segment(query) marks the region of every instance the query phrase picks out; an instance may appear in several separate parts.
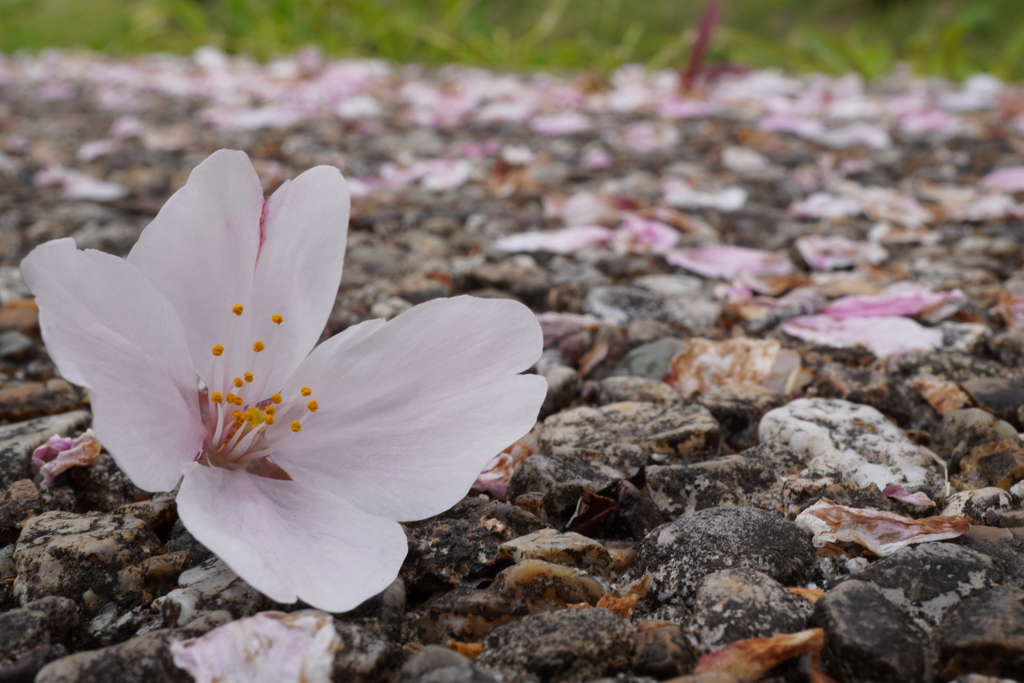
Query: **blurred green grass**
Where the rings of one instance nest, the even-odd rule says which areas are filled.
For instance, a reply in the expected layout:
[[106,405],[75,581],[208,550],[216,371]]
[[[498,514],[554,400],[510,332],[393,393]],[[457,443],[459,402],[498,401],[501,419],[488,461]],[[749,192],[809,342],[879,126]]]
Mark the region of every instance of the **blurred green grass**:
[[[604,72],[624,63],[639,62],[654,67],[684,67],[704,0],[93,0],[0,0],[0,53],[56,47],[83,47],[120,55],[159,51],[186,53],[205,44],[267,60],[312,44],[335,56],[371,56],[395,61],[434,64],[457,62],[502,69],[583,69]],[[889,73],[898,62],[907,62],[916,73],[961,78],[976,72],[991,72],[1005,79],[1024,80],[1024,0],[724,0],[721,23],[715,32],[706,61],[758,67],[780,66],[791,71],[837,73],[855,71],[871,77]]]

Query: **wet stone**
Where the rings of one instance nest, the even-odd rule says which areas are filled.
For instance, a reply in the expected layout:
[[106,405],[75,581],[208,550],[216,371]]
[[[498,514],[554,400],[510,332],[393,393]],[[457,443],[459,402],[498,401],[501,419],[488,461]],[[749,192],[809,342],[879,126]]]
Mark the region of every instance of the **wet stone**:
[[927,543],[904,548],[851,575],[850,579],[872,584],[892,603],[910,615],[927,631],[933,630],[942,620],[945,614],[962,600],[1001,582],[1003,578],[1002,573],[989,557],[969,549],[945,543]]
[[580,534],[572,532],[560,533],[552,529],[543,529],[498,546],[498,559],[515,562],[530,559],[584,569],[589,572],[600,573],[608,571],[612,566],[612,560],[607,549],[600,543]]
[[253,615],[265,606],[267,599],[244,581],[220,559],[214,557],[200,565],[181,573],[178,579],[178,588],[153,602],[152,607],[162,615],[165,624],[172,626],[182,626],[194,620],[218,611],[227,611],[234,619]]
[[968,408],[948,413],[943,417],[938,429],[932,436],[931,449],[946,460],[955,471],[962,457],[967,454],[974,445],[990,439],[1014,439],[1017,435],[1016,429],[1011,425],[978,408]]
[[721,570],[706,576],[698,586],[694,598],[693,615],[686,627],[693,642],[699,643],[700,653],[713,651],[738,640],[797,632],[804,629],[806,617],[799,600],[781,584],[762,572],[747,568]]
[[942,486],[944,478],[942,469],[925,449],[912,441],[899,429],[874,408],[838,399],[809,398],[796,400],[765,415],[758,429],[761,442],[778,442],[809,458],[808,474],[814,477],[831,477],[838,481],[848,481],[861,488],[874,484],[880,489],[891,484],[898,484],[913,489],[936,489]]
[[421,642],[442,644],[452,639],[468,642],[479,642],[496,628],[531,613],[527,606],[496,591],[485,589],[460,588],[445,593],[425,607],[417,623],[416,634]]
[[903,683],[907,681],[931,681],[929,642],[925,635],[904,612],[887,600],[880,590],[871,584],[850,579],[829,591],[817,601],[808,626],[825,629],[825,647],[822,653],[822,661],[826,672],[845,683]]
[[898,424],[910,419],[910,399],[904,385],[885,373],[876,370],[852,368],[836,363],[827,363],[816,373],[814,386],[819,397],[844,399],[856,403],[868,405],[895,419]]
[[719,425],[705,408],[698,406],[668,406],[651,403],[630,401],[611,404],[597,408],[582,407],[564,411],[545,420],[540,438],[542,450],[555,457],[576,457],[586,459],[603,472],[617,478],[633,477],[642,465],[701,460],[717,455],[722,437]]
[[53,652],[54,646],[64,642],[78,625],[78,613],[74,602],[66,598],[52,596],[29,602],[21,607],[0,614],[0,680],[4,679],[5,669],[18,668],[17,663],[24,658],[26,664],[37,658],[24,656],[33,651],[45,656]]
[[969,380],[961,383],[961,387],[970,397],[978,407],[1003,420],[1007,421],[1017,429],[1024,429],[1024,410],[1024,387],[1020,386],[1007,378],[986,378]]
[[94,615],[109,602],[127,602],[138,597],[133,582],[124,580],[131,567],[155,553],[161,544],[151,530],[140,520],[116,514],[91,513],[84,515],[52,511],[25,521],[13,555],[18,575],[14,583],[14,593],[22,604],[47,596],[63,596],[75,600],[87,615]]
[[33,475],[30,464],[32,452],[53,435],[58,434],[67,436],[82,430],[89,424],[91,417],[89,411],[80,410],[67,413],[0,426],[0,486],[6,487],[20,479],[31,479]]
[[749,502],[749,494],[766,489],[776,481],[775,468],[767,460],[743,455],[731,455],[690,465],[649,466],[646,470],[646,482],[652,500],[660,512],[670,518],[675,518],[682,514],[713,507],[745,505]]
[[636,636],[632,667],[636,673],[659,679],[673,678],[692,670],[696,657],[692,646],[686,637],[681,626],[675,622],[654,620],[642,620],[635,622]]
[[639,574],[650,573],[653,585],[643,602],[650,610],[659,605],[690,606],[698,586],[705,577],[717,571],[732,568],[751,568],[762,572],[786,586],[800,586],[814,568],[815,551],[807,535],[793,523],[764,510],[750,507],[730,508],[720,507],[688,513],[671,522],[653,530],[639,545],[635,572]]
[[731,384],[721,387],[714,388],[698,397],[697,402],[707,408],[715,419],[721,426],[728,443],[740,450],[756,445],[758,425],[765,413],[786,403],[786,397],[780,394],[759,386],[750,384]]
[[436,645],[428,645],[407,661],[401,670],[400,683],[501,683],[506,679],[500,673],[480,667],[462,655],[447,648]]
[[642,377],[621,375],[608,377],[597,383],[596,397],[598,404],[603,405],[628,401],[637,401],[665,405],[680,402],[680,398],[678,394],[673,388],[661,381]]
[[18,539],[24,521],[42,512],[43,504],[39,490],[31,480],[23,479],[13,483],[5,489],[0,491],[0,547],[13,543]]
[[979,594],[966,599],[949,612],[939,629],[939,673],[945,680],[969,673],[1018,678],[1024,669],[1024,589],[1007,586],[995,586]]
[[622,375],[643,377],[660,382],[669,369],[669,362],[674,356],[688,348],[688,342],[674,337],[665,337],[654,341],[642,344],[630,350],[612,371],[612,375]]
[[554,683],[571,680],[581,680],[610,674],[627,669],[633,656],[635,631],[629,622],[604,609],[591,608],[553,611],[530,616],[496,629],[485,641],[477,663],[484,666],[506,668],[536,675],[542,680]]
[[19,421],[71,411],[82,405],[82,392],[61,378],[55,378],[42,382],[28,382],[0,389],[0,420]]

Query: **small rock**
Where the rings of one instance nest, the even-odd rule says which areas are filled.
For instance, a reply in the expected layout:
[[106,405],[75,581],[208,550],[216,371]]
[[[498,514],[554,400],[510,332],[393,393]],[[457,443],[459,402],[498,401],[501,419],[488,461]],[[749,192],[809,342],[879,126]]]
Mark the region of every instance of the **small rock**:
[[568,604],[586,603],[594,606],[606,593],[605,587],[594,578],[572,567],[534,559],[525,559],[499,573],[490,588],[518,604],[525,604],[533,613],[561,608]]
[[498,559],[516,562],[531,559],[584,569],[591,572],[602,573],[608,571],[613,564],[608,551],[602,544],[577,533],[570,532],[560,533],[552,529],[543,529],[498,546]]
[[932,438],[931,447],[937,454],[947,461],[952,469],[956,469],[962,457],[976,444],[989,439],[1017,439],[1017,431],[1013,426],[978,408],[967,408],[951,412],[944,416]]
[[12,483],[4,490],[0,490],[0,547],[14,543],[20,534],[23,522],[29,518],[39,514],[42,510],[43,504],[38,487],[29,479],[24,479]]
[[560,364],[556,364],[545,369],[542,373],[548,385],[546,397],[539,414],[542,418],[557,412],[565,408],[580,395],[582,380],[577,372],[571,368]]
[[659,319],[664,317],[664,298],[637,288],[608,285],[598,285],[590,289],[584,301],[584,310],[613,324],[623,326],[631,322],[650,318]]
[[554,611],[530,616],[498,628],[485,640],[477,663],[484,666],[507,668],[533,674],[550,683],[608,675],[628,668],[633,655],[635,631],[629,622],[604,609],[589,608]]
[[0,614],[0,681],[4,676],[4,669],[13,664],[29,651],[42,650],[44,654],[51,651],[52,646],[63,642],[78,626],[78,613],[74,602],[66,598],[52,596],[29,602],[21,607]]
[[880,489],[891,484],[899,484],[909,488],[937,488],[942,486],[944,478],[942,469],[925,449],[912,441],[899,429],[873,408],[838,399],[809,398],[795,400],[766,414],[759,425],[759,437],[762,442],[774,441],[788,446],[809,460],[809,474],[816,477],[831,477],[838,481],[846,480],[861,488],[874,484]]
[[943,321],[939,326],[943,334],[943,350],[953,351],[977,355],[979,351],[983,350],[986,342],[991,335],[989,327],[981,323],[962,323],[950,321]]
[[772,464],[764,460],[743,455],[732,455],[690,465],[649,466],[646,470],[646,482],[652,500],[660,512],[672,519],[682,514],[707,508],[744,505],[749,502],[747,494],[766,489],[776,481],[776,473]]
[[661,513],[646,491],[641,491],[628,481],[624,479],[619,485],[617,514],[627,527],[633,539],[640,541],[653,529],[668,521],[665,516]]
[[400,683],[501,683],[505,678],[498,673],[479,667],[462,655],[447,648],[436,645],[429,645],[417,653],[402,667]]
[[184,572],[178,578],[178,588],[153,602],[152,607],[163,615],[164,623],[176,626],[182,626],[206,615],[222,610],[226,611],[236,618],[251,616],[260,610],[264,605],[266,598],[240,578],[221,559],[213,557],[200,565]]
[[653,403],[663,405],[679,402],[679,396],[672,388],[663,382],[643,377],[618,375],[605,378],[597,383],[597,401],[600,405],[604,405],[626,401],[635,401]]
[[331,678],[335,681],[343,681],[347,683],[389,683],[394,679],[393,675],[400,661],[400,651],[397,646],[359,626],[353,624],[339,622],[335,620],[334,627],[341,643],[335,652]]
[[138,500],[145,492],[135,486],[118,466],[110,455],[104,452],[88,467],[73,467],[66,472],[66,480],[71,486],[80,505],[87,509],[107,512]]
[[653,585],[645,600],[649,603],[686,606],[690,604],[700,582],[711,573],[730,568],[751,568],[765,573],[786,586],[801,585],[814,567],[815,552],[810,540],[794,523],[762,509],[744,507],[740,508],[712,508],[683,515],[676,520],[654,530],[640,543],[635,571],[650,573]]
[[1024,589],[1008,586],[996,586],[962,601],[948,613],[939,629],[939,672],[945,680],[970,673],[1019,678],[1024,668]]
[[988,340],[988,346],[995,358],[1005,365],[1012,367],[1024,366],[1024,330],[1015,327],[995,335]]
[[398,576],[391,584],[380,593],[366,600],[355,609],[346,613],[341,617],[345,622],[355,624],[375,634],[394,642],[401,642],[401,629],[407,603],[407,594],[404,581]]
[[877,370],[858,368],[851,368],[838,363],[826,363],[816,374],[814,384],[818,396],[824,398],[837,398],[874,407],[881,412],[894,418],[898,424],[910,419],[910,399],[904,384],[896,381],[890,376]]
[[492,568],[497,556],[497,548],[503,539],[503,535],[483,525],[476,514],[470,519],[458,518],[454,509],[441,516],[409,526],[407,533],[409,540],[409,553],[403,565],[401,575],[409,590],[416,594],[428,594],[462,586],[479,578],[493,575]]
[[1024,446],[1017,437],[1012,439],[993,439],[979,443],[972,447],[960,462],[960,474],[955,480],[974,487],[983,487],[994,486],[1007,491],[1016,483],[1024,480]]
[[995,567],[991,558],[969,549],[945,543],[928,543],[904,548],[851,575],[850,579],[869,583],[878,588],[889,601],[916,619],[921,627],[929,631],[937,627],[947,612],[964,598],[1002,582],[1002,572]]
[[763,637],[784,633],[794,633],[805,628],[806,617],[799,600],[781,584],[762,572],[747,568],[721,570],[706,576],[698,585],[694,599],[693,615],[686,627],[693,641],[699,644],[700,654],[716,650],[738,640]]
[[697,398],[698,403],[707,408],[720,425],[730,444],[741,450],[756,444],[758,426],[762,417],[769,411],[785,404],[788,400],[783,395],[757,385],[747,384],[731,384],[712,389]]
[[644,620],[635,623],[636,637],[632,668],[636,673],[653,677],[659,680],[679,676],[692,669],[696,661],[696,657],[692,647],[686,638],[680,625],[670,621]]
[[988,510],[998,511],[1009,508],[1012,502],[1010,494],[1005,490],[994,487],[986,487],[978,489],[969,489],[957,492],[947,498],[941,515],[948,516],[964,516],[979,520],[986,520]]
[[897,363],[899,370],[905,377],[928,376],[935,376],[944,381],[963,382],[979,377],[1002,377],[1005,373],[1005,367],[996,362],[982,359],[966,353],[947,351],[938,352],[921,352],[903,355],[898,358]]
[[82,393],[63,379],[55,378],[42,382],[26,382],[0,389],[0,420],[18,421],[71,411],[82,405]]
[[688,348],[688,343],[684,340],[672,337],[665,337],[654,341],[643,344],[629,351],[612,371],[612,375],[621,375],[643,377],[660,382],[669,369],[669,363],[674,356]]
[[422,642],[442,644],[452,639],[468,642],[479,642],[498,627],[529,614],[529,607],[494,590],[459,588],[443,594],[424,608],[417,624],[417,636]]
[[997,378],[980,378],[961,382],[960,386],[970,397],[978,407],[1011,424],[1018,430],[1024,428],[1024,412],[1024,388],[1004,377]]
[[607,487],[614,481],[613,477],[598,471],[586,460],[579,458],[555,458],[542,455],[531,455],[512,472],[507,491],[507,498],[514,501],[527,494],[542,494],[539,512],[551,520],[566,522],[573,513],[581,496],[585,493],[595,493]]
[[66,434],[84,429],[90,423],[91,415],[88,411],[82,410],[46,417],[0,426],[0,486],[6,487],[20,479],[31,479],[33,475],[30,464],[32,452],[55,434]]
[[34,357],[37,353],[35,342],[30,338],[21,332],[16,330],[0,332],[0,360],[15,363],[24,363]]
[[822,659],[826,671],[845,683],[903,683],[909,681],[929,681],[932,677],[928,639],[904,612],[888,601],[880,590],[872,585],[861,581],[849,580],[832,589],[818,600],[809,620],[809,626],[824,628],[826,636]]

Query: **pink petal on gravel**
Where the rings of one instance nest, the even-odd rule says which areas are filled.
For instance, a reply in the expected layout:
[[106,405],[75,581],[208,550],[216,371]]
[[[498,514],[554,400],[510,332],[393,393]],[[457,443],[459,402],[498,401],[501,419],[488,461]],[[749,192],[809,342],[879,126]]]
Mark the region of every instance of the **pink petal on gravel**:
[[663,253],[677,244],[680,238],[680,234],[678,230],[671,226],[661,222],[647,219],[634,215],[627,215],[616,234],[624,238],[630,248],[640,252]]
[[734,186],[708,191],[697,189],[686,181],[678,178],[668,178],[662,182],[662,190],[666,203],[672,206],[683,208],[710,208],[725,212],[730,212],[738,210],[746,203],[747,193],[742,187]]
[[971,525],[968,518],[960,516],[941,516],[919,519],[912,519],[888,512],[854,508],[836,504],[826,497],[799,514],[795,520],[796,524],[813,535],[812,541],[816,547],[821,547],[830,542],[856,542],[880,557],[888,556],[909,545],[955,538],[967,532]]
[[898,485],[884,487],[883,494],[887,497],[896,500],[917,508],[928,508],[935,507],[935,503],[927,495],[922,492],[911,493],[905,487]]
[[869,242],[858,242],[839,235],[807,235],[796,240],[796,246],[804,260],[815,270],[821,271],[849,267],[860,263],[879,264],[888,257],[888,252],[878,244]]
[[891,316],[916,316],[920,314],[934,314],[940,311],[949,315],[952,311],[945,311],[945,305],[965,298],[963,293],[958,289],[946,292],[933,292],[911,285],[898,287],[880,295],[855,295],[843,297],[832,302],[822,309],[821,313],[840,321],[852,318],[865,318]]
[[93,433],[91,428],[80,436],[72,439],[55,435],[49,439],[41,446],[35,449],[31,457],[31,466],[33,470],[42,474],[44,478],[41,488],[46,489],[51,488],[57,476],[71,467],[91,465],[99,456],[102,448]]
[[732,279],[743,273],[758,275],[786,275],[793,271],[793,265],[783,253],[774,252],[727,245],[723,246],[707,247],[670,251],[665,254],[666,261],[672,265],[686,269],[708,278]]
[[553,137],[584,132],[589,130],[591,126],[590,120],[580,113],[573,111],[565,111],[557,114],[534,117],[530,125],[533,131],[545,137]]
[[550,232],[525,232],[502,237],[495,241],[494,245],[497,249],[508,252],[528,252],[543,251],[561,254],[571,253],[580,249],[610,243],[615,233],[610,229],[602,226],[590,225],[588,226],[573,226]]
[[858,215],[862,210],[861,204],[858,200],[848,197],[840,197],[827,192],[815,192],[803,200],[797,201],[790,205],[788,211],[790,215],[799,218],[824,219],[832,219]]
[[1005,192],[1019,192],[1024,191],[1024,166],[1012,166],[1002,168],[992,172],[985,176],[979,181],[979,185],[986,189],[994,189],[1001,190]]
[[509,481],[516,467],[531,455],[531,449],[522,442],[517,442],[490,460],[484,467],[472,488],[490,493],[494,497],[501,500],[505,500]]
[[896,317],[851,318],[843,320],[837,320],[827,315],[795,316],[781,325],[782,330],[789,335],[812,343],[841,348],[846,348],[861,345],[868,347],[878,358],[899,352],[937,349],[942,346],[943,336],[941,330],[924,327],[909,318]]

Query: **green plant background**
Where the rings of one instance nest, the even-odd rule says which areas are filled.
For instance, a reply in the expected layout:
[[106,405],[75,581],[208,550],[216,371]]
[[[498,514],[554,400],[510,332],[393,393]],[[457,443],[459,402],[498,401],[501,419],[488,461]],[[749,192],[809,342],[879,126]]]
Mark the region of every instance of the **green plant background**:
[[[397,62],[447,63],[451,61],[503,69],[583,69],[603,72],[630,61],[656,67],[684,65],[705,0],[88,0],[0,0],[0,53],[56,47],[84,47],[120,55],[156,51],[185,53],[207,44],[266,60],[313,43],[331,55],[380,57]],[[758,67],[779,66],[793,71],[858,72],[870,77],[886,74],[899,62],[907,62],[916,73],[960,78],[983,70],[1007,79],[1024,79],[1024,0],[724,0],[721,20],[706,61]]]

